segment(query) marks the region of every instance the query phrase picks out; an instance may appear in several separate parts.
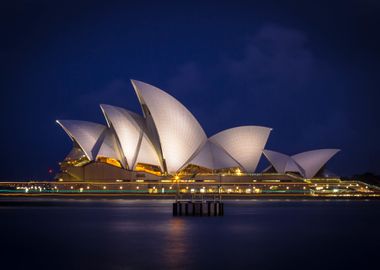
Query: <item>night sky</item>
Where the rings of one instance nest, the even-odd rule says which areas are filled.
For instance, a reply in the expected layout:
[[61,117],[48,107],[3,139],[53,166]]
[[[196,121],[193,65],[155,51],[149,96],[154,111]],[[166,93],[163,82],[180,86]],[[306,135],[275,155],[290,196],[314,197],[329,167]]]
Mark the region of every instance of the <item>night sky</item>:
[[[274,128],[265,148],[291,154],[321,148],[339,148],[343,150],[330,161],[328,168],[337,174],[347,176],[357,173],[371,172],[380,173],[380,115],[378,107],[380,96],[380,4],[377,0],[337,1],[263,1],[259,3],[232,1],[173,3],[161,1],[143,2],[115,1],[23,1],[13,0],[0,3],[0,47],[1,131],[0,180],[52,179],[48,169],[58,170],[58,164],[71,149],[72,141],[56,123],[56,119],[86,120],[106,124],[98,104],[102,103],[120,106],[141,113],[140,107],[129,79],[137,79],[154,85],[168,92],[185,105],[197,118],[209,136],[225,129],[241,125],[261,125]],[[268,164],[263,156],[259,169]]]

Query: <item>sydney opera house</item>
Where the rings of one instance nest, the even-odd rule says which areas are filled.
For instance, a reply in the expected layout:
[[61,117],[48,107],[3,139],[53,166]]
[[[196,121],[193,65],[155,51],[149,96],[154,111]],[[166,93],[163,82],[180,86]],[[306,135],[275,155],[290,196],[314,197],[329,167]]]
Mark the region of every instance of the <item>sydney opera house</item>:
[[[354,179],[343,180],[326,169],[326,163],[338,153],[340,149],[317,149],[291,155],[267,149],[266,144],[272,129],[268,127],[258,126],[242,126],[230,128],[208,137],[199,123],[189,110],[173,97],[161,89],[140,81],[132,80],[132,84],[140,104],[142,113],[138,114],[123,108],[110,105],[99,105],[105,119],[103,124],[93,122],[74,120],[60,120],[56,121],[72,141],[72,148],[60,163],[60,170],[53,180],[32,180],[0,183],[0,195],[33,196],[84,196],[142,196],[186,199],[187,196],[206,198],[210,195],[215,200],[218,196],[229,197],[292,196],[313,197],[380,197],[380,188]],[[269,165],[263,170],[258,170],[259,161],[265,162]]]
[[[305,178],[312,178],[317,175],[328,160],[340,150],[334,149],[326,149],[310,151],[291,156],[268,150],[264,150],[266,143],[271,132],[271,128],[259,126],[241,126],[224,130],[208,138],[196,118],[177,100],[167,93],[151,85],[132,79],[132,84],[134,88],[144,114],[140,115],[122,108],[109,105],[100,105],[105,118],[106,125],[91,122],[74,120],[56,120],[73,142],[72,150],[61,164],[62,172],[60,176],[66,180],[97,180],[129,179],[134,176],[132,172],[145,172],[148,177],[174,175],[190,173],[218,173],[239,171],[243,173],[255,173],[257,166],[263,153],[272,165],[267,171],[285,174],[289,171]],[[87,174],[85,167],[93,167]]]
[[[168,192],[173,189],[173,183],[184,183],[181,192],[221,192],[258,193],[266,190],[270,192],[290,190],[304,192],[320,190],[317,186],[322,184],[322,190],[328,188],[336,190],[349,189],[341,184],[341,180],[327,171],[324,166],[340,150],[336,149],[321,149],[290,155],[266,149],[266,144],[272,129],[268,127],[258,126],[243,126],[230,128],[208,137],[197,120],[188,109],[172,96],[157,87],[140,81],[132,80],[132,84],[141,105],[142,115],[123,108],[110,105],[100,105],[105,120],[104,124],[74,120],[56,120],[73,142],[73,148],[60,164],[60,173],[56,175],[57,183],[68,183],[71,189],[143,190],[151,192]],[[270,166],[260,172],[256,171],[259,162],[264,156]],[[365,190],[364,186],[351,183],[355,187]]]

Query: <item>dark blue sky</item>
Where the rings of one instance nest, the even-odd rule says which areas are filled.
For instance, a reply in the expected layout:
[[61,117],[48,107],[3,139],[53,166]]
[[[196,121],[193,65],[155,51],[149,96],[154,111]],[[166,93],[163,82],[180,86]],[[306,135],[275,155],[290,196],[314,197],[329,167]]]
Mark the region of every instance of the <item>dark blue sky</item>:
[[77,119],[105,123],[98,104],[103,103],[121,106],[140,113],[140,108],[129,79],[138,79],[162,88],[178,99],[197,117],[209,136],[224,129],[240,125],[263,125],[273,128],[266,148],[290,154],[318,148],[342,148],[341,152],[329,162],[329,168],[342,176],[369,171],[380,173],[380,126],[379,100],[380,70],[380,6],[377,1],[259,1],[264,3],[229,1],[174,3],[159,1],[146,2],[142,1],[16,1],[3,2],[0,7],[1,129],[0,180],[31,179],[48,179],[48,168],[58,169],[58,164],[70,150],[72,143],[56,123],[55,119]]

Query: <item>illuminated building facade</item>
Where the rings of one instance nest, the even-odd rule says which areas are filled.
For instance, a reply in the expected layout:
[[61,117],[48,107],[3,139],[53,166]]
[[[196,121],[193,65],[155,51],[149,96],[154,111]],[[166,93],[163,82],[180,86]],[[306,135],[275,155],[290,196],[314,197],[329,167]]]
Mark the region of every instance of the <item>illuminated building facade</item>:
[[[99,105],[105,118],[105,124],[73,120],[56,120],[73,142],[73,148],[60,164],[61,170],[54,181],[1,182],[0,195],[33,196],[37,195],[68,196],[86,195],[97,196],[147,195],[168,198],[184,198],[188,195],[215,198],[223,194],[223,197],[270,196],[333,197],[380,197],[380,188],[360,181],[352,180],[343,180],[325,171],[325,164],[340,150],[336,149],[323,149],[308,151],[290,156],[285,154],[264,149],[272,128],[257,126],[244,126],[227,129],[208,138],[195,117],[177,100],[165,92],[149,84],[131,80],[142,109],[141,115],[122,108],[109,105]],[[257,166],[262,155],[272,164],[263,172],[257,173]]]
[[257,126],[244,126],[232,128],[222,131],[208,138],[197,120],[186,107],[173,97],[161,89],[143,82],[132,80],[132,84],[142,108],[141,115],[119,107],[101,104],[100,107],[105,118],[105,124],[73,120],[56,120],[73,142],[73,148],[61,164],[61,171],[57,179],[63,181],[124,181],[140,179],[144,179],[153,181],[175,176],[198,178],[201,182],[203,176],[211,179],[231,174],[239,176],[241,180],[255,174],[258,163],[263,153],[272,165],[262,175],[270,173],[276,173],[286,179],[286,173],[292,173],[301,178],[308,179],[312,178],[319,174],[324,164],[340,150],[334,149],[315,150],[291,156],[264,149],[272,128]]

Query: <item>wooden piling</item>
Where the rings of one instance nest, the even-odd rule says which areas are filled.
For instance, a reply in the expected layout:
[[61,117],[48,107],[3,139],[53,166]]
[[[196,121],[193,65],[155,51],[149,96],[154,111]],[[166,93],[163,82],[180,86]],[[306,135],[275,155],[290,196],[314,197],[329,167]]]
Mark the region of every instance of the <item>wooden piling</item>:
[[182,203],[180,202],[178,202],[179,214],[179,216],[182,216]]
[[177,201],[173,203],[173,216],[205,216],[203,215],[210,216],[223,216],[224,214],[224,206],[222,202],[218,201],[205,201],[201,200],[199,201]]

